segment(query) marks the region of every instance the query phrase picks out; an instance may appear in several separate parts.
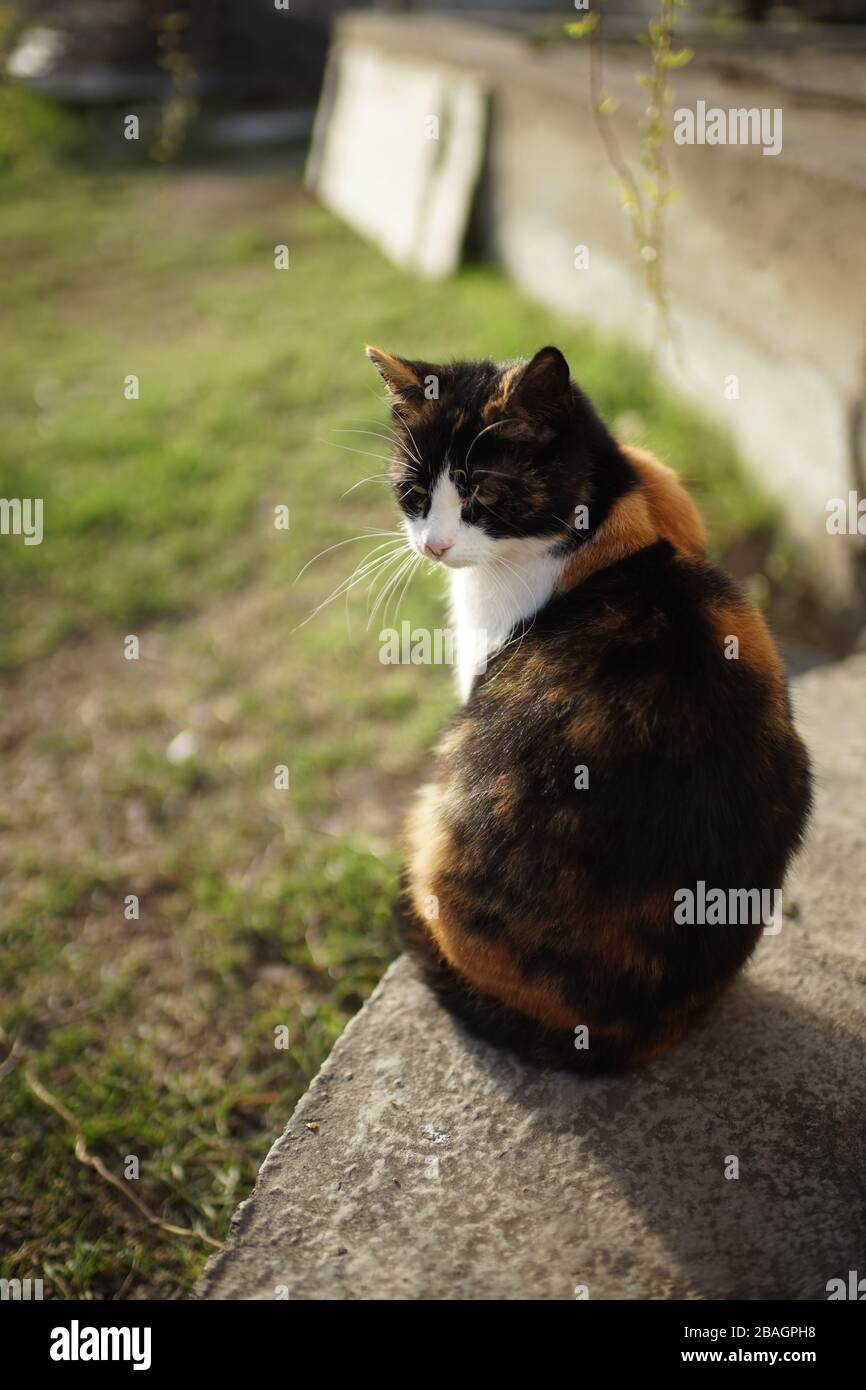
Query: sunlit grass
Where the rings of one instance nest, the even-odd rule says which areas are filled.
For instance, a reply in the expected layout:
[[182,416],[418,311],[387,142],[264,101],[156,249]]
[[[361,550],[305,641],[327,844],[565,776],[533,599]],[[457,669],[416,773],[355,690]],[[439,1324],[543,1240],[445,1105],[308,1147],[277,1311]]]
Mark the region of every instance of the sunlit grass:
[[[90,1148],[117,1174],[130,1154],[141,1160],[137,1194],[164,1220],[218,1237],[298,1096],[393,954],[389,913],[398,877],[395,828],[452,702],[448,671],[382,666],[361,595],[303,622],[375,541],[355,541],[322,557],[293,583],[306,561],[337,541],[396,524],[387,491],[378,481],[344,492],[385,465],[337,446],[380,449],[378,440],[337,432],[385,422],[379,382],[362,353],[366,340],[433,361],[454,356],[515,356],[556,341],[606,417],[639,416],[644,438],[697,483],[717,548],[770,514],[743,481],[724,437],[668,397],[636,354],[562,322],[525,300],[493,271],[473,267],[443,286],[403,276],[298,192],[290,176],[140,170],[133,175],[57,175],[39,191],[3,188],[1,495],[44,498],[45,542],[30,548],[7,536],[0,547],[8,752],[2,1014],[6,1052],[17,1035],[30,1067],[75,1116]],[[0,1167],[4,1276],[44,1276],[51,1296],[173,1296],[189,1287],[207,1249],[150,1226],[74,1157],[69,1129],[33,1095],[20,1066],[0,1083],[0,1126],[13,1156]],[[426,623],[444,614],[439,584],[420,573],[400,616]],[[165,751],[179,729],[195,731],[194,752],[178,764]],[[125,635],[141,638],[141,663],[123,661]],[[291,767],[291,793],[274,790],[275,765]],[[291,269],[274,270],[274,245],[290,246]],[[277,505],[292,511],[287,534],[272,525]],[[124,918],[127,895],[140,897],[140,918]],[[128,375],[139,377],[139,400],[123,397]],[[275,1048],[275,1029],[285,1027],[290,1046]]]

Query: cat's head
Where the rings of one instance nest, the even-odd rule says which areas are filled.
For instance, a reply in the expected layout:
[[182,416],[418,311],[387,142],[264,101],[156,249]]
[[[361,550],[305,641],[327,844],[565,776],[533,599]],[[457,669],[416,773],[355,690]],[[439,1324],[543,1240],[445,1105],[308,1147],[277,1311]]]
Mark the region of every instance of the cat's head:
[[395,439],[390,476],[410,541],[417,552],[455,569],[513,557],[530,547],[539,552],[559,545],[567,549],[582,539],[574,530],[574,510],[586,498],[591,458],[598,438],[610,439],[588,402],[571,379],[568,364],[557,347],[544,347],[529,361],[500,366],[491,361],[453,363],[443,366],[401,358],[369,346],[366,353],[385,381],[389,393]]

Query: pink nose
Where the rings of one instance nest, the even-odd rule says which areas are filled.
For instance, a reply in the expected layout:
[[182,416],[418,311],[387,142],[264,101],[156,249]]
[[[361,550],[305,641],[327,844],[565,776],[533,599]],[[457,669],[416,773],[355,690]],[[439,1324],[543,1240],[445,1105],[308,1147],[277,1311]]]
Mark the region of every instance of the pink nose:
[[423,548],[426,553],[434,558],[441,558],[445,553],[451,549],[451,543],[429,540],[424,542]]

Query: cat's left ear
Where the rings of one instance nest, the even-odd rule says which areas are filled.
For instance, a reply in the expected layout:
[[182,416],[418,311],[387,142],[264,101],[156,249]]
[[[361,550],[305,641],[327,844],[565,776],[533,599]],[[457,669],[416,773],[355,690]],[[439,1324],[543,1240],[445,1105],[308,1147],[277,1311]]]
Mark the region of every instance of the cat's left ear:
[[541,348],[526,365],[517,370],[508,382],[506,405],[524,409],[531,413],[556,411],[569,405],[572,400],[570,370],[566,359],[559,349],[552,345]]
[[424,400],[424,385],[421,365],[393,355],[373,346],[367,345],[365,349],[366,354],[384,380],[392,399],[392,404],[402,404],[415,407]]
[[568,363],[559,349],[549,345],[539,350],[529,362],[505,369],[494,394],[482,410],[483,417],[490,421],[501,420],[501,438],[538,438],[555,432],[558,421],[574,402]]

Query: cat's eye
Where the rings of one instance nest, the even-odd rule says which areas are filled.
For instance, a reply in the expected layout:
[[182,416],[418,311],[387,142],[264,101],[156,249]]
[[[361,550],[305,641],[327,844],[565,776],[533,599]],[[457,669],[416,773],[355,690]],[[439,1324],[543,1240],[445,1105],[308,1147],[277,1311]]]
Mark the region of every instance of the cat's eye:
[[418,495],[425,498],[427,494],[427,489],[420,485],[412,485],[408,488],[410,493]]

